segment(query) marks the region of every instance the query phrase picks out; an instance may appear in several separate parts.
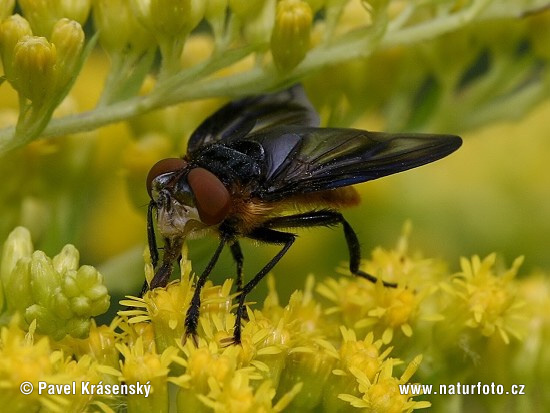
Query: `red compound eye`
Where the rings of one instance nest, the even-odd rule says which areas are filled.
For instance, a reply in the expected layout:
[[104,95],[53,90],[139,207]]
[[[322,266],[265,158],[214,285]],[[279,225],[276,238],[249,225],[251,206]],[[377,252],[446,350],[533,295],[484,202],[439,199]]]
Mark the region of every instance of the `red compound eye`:
[[202,222],[208,225],[215,225],[220,223],[227,215],[230,209],[231,199],[229,192],[220,180],[208,170],[201,168],[193,168],[188,175],[188,182],[194,194],[198,212]]
[[186,163],[183,159],[177,158],[167,158],[159,161],[151,168],[148,174],[146,181],[146,185],[149,196],[152,197],[152,181],[159,176],[167,173],[176,171],[181,169],[185,167]]

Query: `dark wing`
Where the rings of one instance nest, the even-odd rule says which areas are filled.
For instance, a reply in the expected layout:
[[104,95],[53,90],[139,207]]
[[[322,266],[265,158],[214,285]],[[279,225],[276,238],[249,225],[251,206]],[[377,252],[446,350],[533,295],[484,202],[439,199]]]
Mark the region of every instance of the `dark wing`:
[[203,121],[190,137],[188,144],[188,154],[193,155],[197,150],[205,145],[221,140],[229,139],[234,140],[239,139],[249,134],[268,130],[273,127],[285,125],[314,126],[319,126],[319,117],[308,100],[301,85],[296,85],[288,89],[276,93],[247,97],[227,104]]
[[276,200],[292,194],[311,192],[341,187],[371,180],[403,171],[432,162],[446,156],[459,148],[462,142],[461,137],[450,135],[409,134],[390,134],[351,129],[295,127],[272,129],[264,133],[258,133],[245,138],[259,143],[264,147],[265,159],[263,181],[254,195],[266,200]]

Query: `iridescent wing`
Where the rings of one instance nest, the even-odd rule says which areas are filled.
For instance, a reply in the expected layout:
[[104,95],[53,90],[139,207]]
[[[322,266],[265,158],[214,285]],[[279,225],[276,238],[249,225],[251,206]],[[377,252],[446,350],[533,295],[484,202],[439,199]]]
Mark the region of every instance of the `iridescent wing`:
[[206,145],[223,140],[238,140],[248,135],[267,130],[279,126],[319,126],[319,118],[306,96],[301,85],[296,85],[288,89],[276,93],[247,97],[227,104],[203,121],[190,137],[188,144],[188,155],[192,157],[194,153]]
[[[276,93],[246,98],[228,103],[204,121],[191,136],[188,146],[188,156],[203,163],[203,167],[216,164],[222,174],[222,164],[238,175],[241,182],[252,182],[249,175],[254,172],[254,186],[252,195],[267,200],[277,200],[289,195],[331,189],[367,181],[423,165],[444,157],[456,150],[463,143],[459,137],[450,135],[408,134],[391,134],[339,128],[319,128],[319,118],[299,84],[286,90]],[[245,162],[248,167],[234,167],[240,162]]]
[[432,162],[448,155],[460,147],[462,141],[460,137],[451,135],[411,134],[389,134],[352,129],[297,127],[278,127],[248,136],[240,141],[253,141],[259,143],[264,149],[264,167],[263,180],[254,195],[266,200],[277,200],[291,194],[313,192],[341,187],[371,180],[400,172]]

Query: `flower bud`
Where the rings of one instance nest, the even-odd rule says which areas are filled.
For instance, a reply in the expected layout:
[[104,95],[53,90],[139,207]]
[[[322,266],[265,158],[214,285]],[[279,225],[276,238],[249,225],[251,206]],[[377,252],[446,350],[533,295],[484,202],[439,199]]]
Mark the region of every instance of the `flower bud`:
[[244,27],[244,34],[247,41],[252,44],[263,45],[268,45],[273,29],[275,21],[275,15],[276,9],[275,0],[267,0],[262,3],[262,7],[254,14],[246,19]]
[[190,32],[200,21],[204,17],[205,3],[203,0],[132,0],[132,5],[141,23],[151,31],[160,40],[166,41],[175,37],[177,38]]
[[159,79],[172,75],[180,70],[180,59],[185,41],[186,37],[198,24],[204,16],[205,4],[204,0],[132,0],[132,4],[135,11],[141,24],[149,30],[155,37],[158,43],[162,57],[162,64]]
[[63,283],[63,292],[65,296],[70,298],[75,297],[81,292],[77,284],[76,279],[76,272],[77,271],[74,270],[65,272],[65,275]]
[[55,77],[56,50],[55,46],[42,37],[29,36],[24,38],[15,46],[14,55],[13,69],[16,76],[15,81],[11,83],[22,95],[32,101],[34,105],[39,106],[49,97],[52,91]]
[[85,338],[88,334],[91,324],[91,320],[88,318],[70,318],[65,325],[63,330],[63,334],[68,334],[76,338]]
[[5,285],[10,282],[11,274],[19,260],[23,258],[30,258],[33,251],[33,247],[31,239],[30,233],[25,227],[16,227],[9,235],[3,247],[2,253],[2,257],[0,265],[0,281]]
[[15,2],[15,0],[3,0],[0,4],[0,21],[1,21],[6,18],[12,14]]
[[140,54],[151,46],[153,42],[152,34],[141,25],[138,21],[130,3],[126,0],[95,0],[93,9],[94,23],[100,34],[100,43],[105,50],[110,53],[122,53],[128,50]]
[[205,12],[205,18],[211,26],[213,30],[214,37],[219,37],[222,35],[225,24],[227,10],[228,0],[208,0],[206,5]]
[[[67,18],[75,21],[82,25],[86,22],[90,11],[91,5],[91,0],[56,0],[59,5],[59,14],[58,18]],[[53,3],[51,0],[48,3]]]
[[283,0],[278,3],[277,8],[275,23],[271,39],[271,46],[273,58],[277,68],[281,71],[289,71],[295,67],[303,60],[309,47],[310,41],[310,34],[313,18],[311,8],[306,2],[299,0]]
[[107,310],[109,305],[109,297],[107,290],[103,284],[103,276],[93,267],[85,265],[76,271],[71,271],[65,275],[62,289],[65,295],[71,298],[71,307],[74,312],[80,316],[86,317],[95,316],[101,314]]
[[81,316],[85,316],[90,310],[90,302],[87,298],[82,296],[78,296],[71,299],[71,307],[76,315]]
[[116,334],[112,327],[106,325],[96,326],[94,321],[91,328],[89,337],[86,343],[88,348],[85,351],[91,354],[93,358],[101,364],[115,368],[119,368],[118,357],[118,352],[115,346]]
[[35,302],[42,303],[46,305],[50,304],[56,291],[60,284],[61,278],[59,274],[54,270],[51,259],[47,257],[45,253],[41,251],[35,251],[32,255],[30,268],[32,280],[31,281],[33,298]]
[[[205,18],[209,20],[218,18],[223,16],[225,20],[226,11],[228,0],[207,0],[205,11]],[[249,2],[252,3],[254,2]]]
[[229,0],[229,4],[232,12],[238,17],[242,20],[245,21],[258,15],[262,8],[264,1],[262,0]]
[[57,22],[53,28],[51,39],[52,43],[56,46],[57,54],[57,62],[56,66],[57,72],[57,84],[58,88],[62,88],[77,75],[77,68],[84,43],[84,33],[80,24],[75,21],[64,18]]
[[133,383],[140,382],[150,384],[154,392],[147,398],[142,395],[138,395],[128,396],[127,400],[128,406],[128,411],[156,411],[161,412],[168,411],[168,387],[167,378],[170,370],[168,368],[177,352],[176,348],[172,346],[167,349],[161,354],[146,352],[144,346],[142,338],[140,336],[136,341],[133,346],[117,345],[117,347],[124,357],[124,362],[120,362],[120,368],[122,375],[121,379],[128,383]]
[[191,0],[191,4],[190,13],[188,20],[188,31],[191,32],[201,21],[204,18],[206,6],[206,2],[203,0]]
[[79,252],[73,245],[69,244],[64,246],[60,253],[56,255],[53,259],[53,264],[55,269],[58,273],[63,274],[71,270],[77,270],[79,262]]
[[319,404],[322,399],[324,387],[319,383],[325,383],[330,375],[334,365],[334,358],[322,349],[308,346],[299,351],[292,351],[286,359],[278,391],[282,392],[290,390],[296,382],[301,382],[303,386],[303,391],[300,397],[294,399],[291,405],[296,411],[310,411]]
[[64,295],[60,292],[57,292],[54,297],[53,306],[55,315],[62,319],[70,319],[74,314],[72,309],[70,300]]
[[0,23],[0,56],[2,60],[6,77],[12,84],[14,82],[15,76],[13,68],[14,52],[16,44],[23,38],[27,36],[32,36],[32,32],[29,23],[24,18],[17,14],[11,16],[4,21]]
[[13,313],[18,312],[22,314],[25,312],[26,308],[34,303],[32,296],[30,269],[31,261],[30,257],[24,257],[19,260],[6,281],[3,280],[3,284],[8,312]]
[[20,5],[26,18],[28,19],[35,34],[42,36],[49,37],[55,24],[59,19],[66,18],[76,21],[83,25],[86,20],[90,10],[91,0],[20,0]]
[[65,336],[65,332],[61,327],[60,321],[55,317],[53,313],[43,306],[38,304],[33,304],[26,309],[24,314],[26,322],[29,324],[35,320],[37,325],[37,331],[43,334],[52,335],[55,339],[59,339]]
[[150,5],[150,17],[153,24],[156,29],[161,31],[167,35],[179,35],[185,31],[191,8],[191,0],[151,0]]

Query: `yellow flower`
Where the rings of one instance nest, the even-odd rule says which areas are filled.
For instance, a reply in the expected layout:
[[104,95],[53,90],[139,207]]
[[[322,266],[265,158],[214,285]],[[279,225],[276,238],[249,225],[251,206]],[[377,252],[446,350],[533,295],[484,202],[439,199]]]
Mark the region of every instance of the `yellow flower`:
[[416,291],[427,289],[433,292],[435,284],[439,283],[447,273],[446,265],[437,259],[427,259],[418,253],[414,254],[409,251],[409,240],[412,229],[412,225],[410,221],[406,221],[402,228],[402,232],[394,248],[389,250],[381,247],[376,247],[371,254],[371,259],[367,260],[363,263],[362,269],[367,272],[381,278],[385,281],[391,281],[395,282],[400,286],[409,286]]
[[351,366],[350,371],[357,380],[360,397],[349,394],[342,394],[338,396],[341,400],[346,401],[356,408],[361,408],[370,413],[407,413],[417,409],[427,408],[432,405],[428,401],[416,402],[411,399],[412,395],[408,394],[402,394],[400,386],[407,383],[410,378],[417,370],[422,359],[422,356],[417,356],[407,367],[400,379],[393,377],[393,363],[386,361],[378,374],[372,379],[359,368]]
[[124,358],[124,361],[120,360],[120,367],[121,375],[119,379],[127,384],[150,385],[151,393],[147,398],[144,394],[127,395],[128,411],[134,411],[139,412],[144,411],[167,412],[169,404],[168,400],[168,381],[169,367],[178,351],[176,347],[172,346],[167,348],[160,354],[153,352],[149,352],[140,337],[131,345],[121,344],[117,344],[118,349]]
[[384,289],[378,288],[376,297],[377,306],[368,312],[369,318],[359,321],[356,325],[357,329],[365,325],[373,325],[372,319],[378,319],[378,323],[383,330],[382,335],[382,341],[386,344],[390,343],[394,337],[395,329],[399,329],[406,337],[411,337],[413,333],[413,329],[412,325],[418,317],[420,303],[424,296],[414,292],[409,289],[399,287],[396,289]]
[[90,383],[90,385],[96,385],[100,383],[115,383],[115,378],[118,373],[115,369],[102,366],[89,355],[84,355],[77,360],[68,357],[63,364],[58,362],[59,366],[56,379],[50,378],[48,384],[70,384],[75,383],[75,394],[64,395],[64,398],[68,403],[64,405],[61,412],[70,411],[84,411],[97,402],[97,396],[81,391],[81,383]]
[[[378,246],[372,253],[372,258],[364,263],[362,269],[381,280],[397,282],[398,288],[385,288],[381,282],[374,284],[360,277],[351,278],[329,279],[318,285],[317,292],[336,305],[326,310],[327,314],[339,317],[339,322],[358,330],[372,329],[386,345],[392,341],[397,330],[407,337],[411,337],[417,320],[439,321],[444,317],[439,314],[431,314],[423,310],[423,303],[438,290],[437,286],[445,272],[445,266],[437,260],[425,259],[420,256],[411,256],[408,252],[408,238],[410,231],[410,224],[405,224],[403,233],[394,249],[388,251]],[[348,273],[348,269],[342,268],[338,271]]]
[[338,358],[338,352],[331,343],[325,340],[320,339],[316,339],[308,343],[304,343],[300,346],[291,348],[284,359],[283,369],[280,373],[280,378],[278,381],[278,390],[282,392],[291,390],[298,383],[302,384],[300,395],[293,400],[291,404],[292,408],[297,411],[308,411],[313,409],[321,403],[325,386]]
[[[275,287],[274,277],[268,277],[269,294],[265,302],[261,313],[277,325],[281,320],[289,332],[292,346],[301,345],[302,342],[309,341],[313,338],[322,338],[332,326],[325,319],[321,305],[314,299],[313,292],[315,285],[315,279],[313,275],[309,275],[306,280],[304,291],[295,291],[291,296],[287,306],[281,307],[278,303],[278,299]],[[289,345],[291,343],[282,343]]]
[[[170,283],[166,288],[159,288],[147,292],[143,298],[132,297],[128,300],[124,300],[120,303],[135,309],[119,311],[119,315],[130,317],[129,322],[133,324],[151,320],[155,333],[155,339],[158,350],[161,351],[184,339],[186,333],[185,324],[186,311],[189,307],[194,291],[191,264],[187,257],[186,247],[184,247],[180,264],[181,272],[181,277],[179,281]],[[205,336],[203,332],[207,328],[207,334],[212,331],[209,321],[212,317],[223,320],[228,317],[233,317],[230,311],[234,294],[231,294],[232,280],[227,279],[222,286],[215,286],[208,280],[201,291],[201,305],[199,323],[199,335]],[[149,261],[146,266],[146,271],[149,275],[148,278],[152,277],[153,271]],[[231,335],[227,333],[217,337],[219,339],[227,339]]]
[[9,325],[1,328],[0,335],[0,400],[2,400],[2,409],[9,411],[23,411],[25,407],[30,410],[36,410],[41,407],[50,407],[59,410],[63,404],[62,397],[57,395],[47,395],[39,396],[36,391],[28,395],[23,395],[18,387],[25,381],[30,382],[36,389],[39,381],[44,381],[53,376],[55,372],[54,367],[55,361],[63,357],[61,352],[52,352],[48,339],[44,337],[35,342],[32,333],[27,334],[18,327],[17,319],[15,317]]
[[185,368],[185,373],[172,381],[184,389],[194,390],[189,393],[196,393],[207,394],[209,380],[214,379],[223,385],[240,366],[239,359],[239,355],[240,349],[236,346],[222,348],[214,342],[199,341],[198,347],[190,340],[183,345],[179,345],[185,357],[177,357],[174,361]]
[[[186,310],[189,306],[193,293],[193,280],[191,276],[191,263],[186,259],[186,249],[182,254],[180,265],[181,271],[181,280],[177,282],[172,282],[165,288],[159,288],[147,292],[142,298],[131,297],[127,300],[122,300],[121,304],[134,309],[118,311],[120,316],[129,317],[128,323],[133,324],[151,321],[155,334],[155,340],[158,351],[163,351],[182,339],[185,333],[185,325],[184,325]],[[145,253],[146,261],[146,278],[150,281],[154,273],[147,249]]]
[[[35,334],[35,323],[31,324],[28,334],[18,327],[18,320],[15,316],[7,327],[2,327],[0,334],[0,399],[2,403],[2,409],[10,412],[36,410],[42,409],[55,412],[78,411],[85,411],[91,403],[95,403],[94,396],[80,393],[80,387],[75,387],[75,394],[51,394],[42,388],[42,394],[38,393],[39,383],[50,385],[69,385],[83,382],[98,383],[101,379],[103,374],[113,374],[113,370],[100,365],[89,356],[84,354],[77,362],[70,357],[65,357],[62,351],[53,350],[47,337],[36,339]],[[29,394],[23,394],[19,388],[24,381],[33,384],[34,390]]]
[[[383,342],[387,344],[392,341],[395,329],[399,329],[406,337],[412,337],[414,323],[419,316],[419,306],[426,294],[420,294],[401,286],[395,289],[386,288],[380,283],[375,284],[363,279],[340,278],[340,280],[328,279],[318,286],[317,292],[337,305],[327,308],[326,314],[339,316],[342,323],[347,326],[362,330],[366,328],[374,329],[382,336]],[[432,316],[432,320],[437,318]]]
[[207,406],[211,408],[216,412],[238,413],[242,412],[246,413],[261,412],[280,412],[285,408],[300,391],[301,385],[297,384],[291,391],[287,393],[273,406],[273,402],[276,392],[269,380],[265,381],[255,390],[251,384],[249,374],[245,371],[237,371],[229,383],[222,387],[214,380],[209,381],[210,390],[208,396],[198,395],[199,399]]
[[[221,347],[214,341],[199,339],[198,346],[190,339],[181,347],[184,357],[178,357],[174,360],[185,368],[185,374],[170,380],[179,386],[177,401],[180,411],[190,410],[197,411],[208,411],[207,406],[217,411],[254,411],[261,406],[269,411],[276,411],[288,403],[295,393],[295,386],[281,398],[277,405],[272,406],[271,401],[275,393],[271,380],[264,378],[270,372],[266,365],[256,360],[243,360],[243,346],[233,346]],[[253,385],[250,380],[257,381],[262,379],[261,384]],[[257,351],[260,356],[262,351]]]
[[524,317],[521,311],[525,304],[517,297],[517,288],[514,281],[517,272],[523,261],[523,257],[517,258],[510,269],[501,274],[497,274],[494,269],[497,254],[492,254],[481,260],[479,256],[474,256],[470,261],[462,257],[461,262],[462,271],[455,276],[452,286],[447,286],[446,290],[455,296],[455,301],[450,305],[449,309],[452,313],[464,316],[464,326],[477,330],[484,336],[489,337],[497,333],[505,343],[510,343],[509,333],[519,339],[523,336],[521,327]]
[[[345,375],[354,368],[358,369],[372,381],[382,368],[383,363],[387,362],[386,358],[392,350],[391,346],[384,351],[380,351],[383,344],[381,340],[374,340],[374,336],[371,332],[362,340],[357,340],[355,331],[341,327],[342,336],[344,340],[339,351],[339,360],[341,368],[333,372],[338,375]],[[399,363],[395,359],[392,363]]]
[[108,366],[115,369],[119,367],[119,353],[115,345],[118,339],[118,334],[114,331],[120,325],[120,318],[115,318],[110,325],[103,325],[97,326],[93,319],[91,325],[88,337],[84,339],[75,338],[67,335],[63,340],[56,344],[67,354],[73,354],[78,358],[86,356],[90,357],[98,363],[104,366]]

